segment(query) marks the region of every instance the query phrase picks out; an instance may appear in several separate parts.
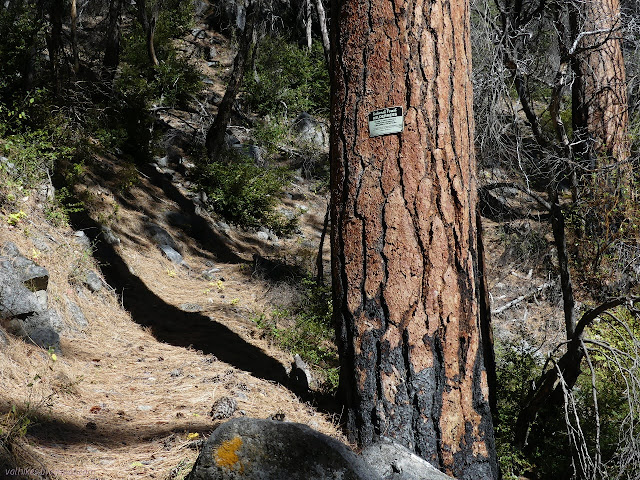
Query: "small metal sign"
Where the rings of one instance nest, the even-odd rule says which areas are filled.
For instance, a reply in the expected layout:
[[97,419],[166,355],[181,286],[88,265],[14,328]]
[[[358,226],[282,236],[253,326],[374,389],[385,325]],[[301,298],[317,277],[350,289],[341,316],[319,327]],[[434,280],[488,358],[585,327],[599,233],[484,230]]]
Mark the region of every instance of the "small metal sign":
[[374,111],[368,114],[368,118],[370,137],[373,137],[397,133],[401,133],[404,128],[404,123],[403,108],[399,106],[389,107]]

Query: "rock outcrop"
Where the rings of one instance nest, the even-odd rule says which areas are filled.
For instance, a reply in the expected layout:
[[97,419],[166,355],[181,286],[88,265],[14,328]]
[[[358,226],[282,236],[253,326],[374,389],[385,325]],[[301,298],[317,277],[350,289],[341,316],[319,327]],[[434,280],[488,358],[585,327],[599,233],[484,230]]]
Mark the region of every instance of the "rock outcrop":
[[47,308],[46,293],[49,277],[48,271],[22,255],[14,244],[9,242],[3,246],[0,258],[0,324],[7,332],[32,342],[44,348],[52,347],[59,352],[59,333],[62,327],[59,315],[53,310]]
[[452,478],[439,471],[429,463],[406,448],[390,439],[384,438],[363,450],[362,455],[363,459],[385,480],[452,480]]
[[336,479],[349,480],[381,480],[381,477],[365,464],[363,460],[341,443],[304,425],[267,420],[244,418],[238,418],[229,421],[217,428],[207,440],[187,480],[332,480]]

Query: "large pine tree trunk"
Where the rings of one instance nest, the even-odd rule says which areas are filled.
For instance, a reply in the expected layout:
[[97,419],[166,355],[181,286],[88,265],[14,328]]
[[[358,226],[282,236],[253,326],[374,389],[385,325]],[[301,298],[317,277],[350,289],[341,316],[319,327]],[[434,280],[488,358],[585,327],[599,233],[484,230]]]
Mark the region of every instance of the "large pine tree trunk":
[[578,48],[585,50],[578,54],[573,64],[576,80],[573,85],[573,127],[578,139],[584,141],[579,152],[592,168],[616,166],[615,171],[616,175],[607,177],[610,182],[614,176],[614,187],[624,186],[630,178],[630,167],[627,162],[630,155],[630,146],[628,132],[628,110],[625,69],[621,43],[620,0],[586,0],[575,13],[573,22],[576,38],[579,37]]
[[[351,440],[366,446],[379,435],[392,437],[457,479],[497,479],[497,467],[479,322],[477,260],[475,222],[476,195],[468,5],[467,0],[427,0],[423,2],[360,0],[334,0],[333,11],[332,158],[332,264],[335,316],[341,360],[341,390],[345,401],[347,427]],[[375,109],[401,105],[406,113],[403,133],[369,138],[367,114]]]

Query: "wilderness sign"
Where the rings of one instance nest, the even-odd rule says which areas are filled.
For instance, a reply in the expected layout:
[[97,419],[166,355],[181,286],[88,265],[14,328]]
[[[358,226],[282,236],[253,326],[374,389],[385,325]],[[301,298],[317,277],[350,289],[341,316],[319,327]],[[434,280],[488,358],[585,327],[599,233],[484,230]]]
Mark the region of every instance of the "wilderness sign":
[[404,127],[404,123],[403,108],[398,106],[380,109],[369,113],[368,118],[370,137],[373,137],[403,132]]

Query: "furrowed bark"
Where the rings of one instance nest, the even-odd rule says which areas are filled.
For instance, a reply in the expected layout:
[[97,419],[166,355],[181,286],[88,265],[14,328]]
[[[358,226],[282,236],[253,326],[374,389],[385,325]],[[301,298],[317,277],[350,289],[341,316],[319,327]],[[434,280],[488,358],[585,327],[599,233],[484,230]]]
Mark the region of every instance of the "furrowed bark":
[[[475,215],[477,198],[473,141],[472,93],[470,78],[469,9],[467,1],[421,0],[413,1],[333,0],[332,111],[332,265],[337,336],[341,357],[341,389],[345,400],[347,428],[351,440],[366,446],[382,434],[396,439],[441,469],[459,479],[497,478],[498,474],[479,320]],[[404,132],[370,139],[366,115],[375,109],[401,105],[406,111]]]
[[572,65],[576,79],[573,85],[573,127],[577,137],[581,142],[579,152],[586,167],[613,167],[607,179],[610,187],[626,188],[629,195],[632,172],[628,161],[630,153],[628,107],[625,69],[621,41],[620,0],[586,0],[574,14],[572,22],[576,37],[583,35],[577,43],[577,51]]

